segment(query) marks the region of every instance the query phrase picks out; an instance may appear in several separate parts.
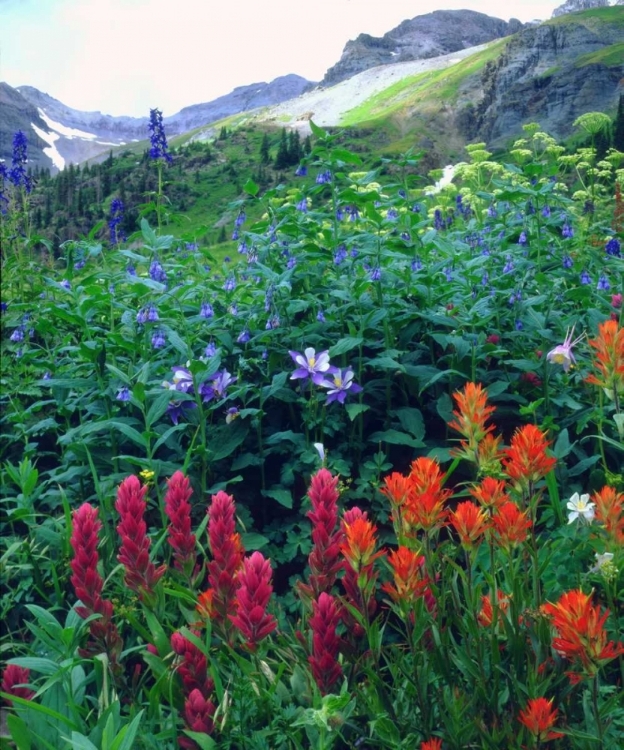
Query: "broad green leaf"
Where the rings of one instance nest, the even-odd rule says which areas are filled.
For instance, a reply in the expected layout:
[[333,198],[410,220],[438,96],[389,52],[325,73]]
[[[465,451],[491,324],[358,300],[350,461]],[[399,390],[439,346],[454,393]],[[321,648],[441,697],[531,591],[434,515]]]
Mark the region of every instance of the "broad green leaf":
[[293,501],[291,493],[289,490],[285,489],[277,488],[279,489],[265,490],[261,493],[267,497],[271,498],[275,500],[281,505],[291,510],[293,506]]
[[353,421],[357,418],[357,416],[369,410],[371,408],[366,404],[346,404],[345,408],[350,420]]

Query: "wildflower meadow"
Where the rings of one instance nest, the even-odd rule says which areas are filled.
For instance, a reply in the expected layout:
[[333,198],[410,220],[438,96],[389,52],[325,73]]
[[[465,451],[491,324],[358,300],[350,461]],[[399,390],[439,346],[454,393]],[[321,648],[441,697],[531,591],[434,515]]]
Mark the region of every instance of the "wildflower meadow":
[[[29,226],[33,194],[24,133],[15,134],[13,164],[0,165],[2,424],[2,726],[0,747],[38,750],[231,749],[262,750],[531,748],[617,750],[624,735],[624,312],[624,154],[612,149],[600,158],[590,142],[563,146],[532,124],[507,153],[494,156],[481,144],[471,144],[449,180],[419,172],[420,154],[412,152],[371,165],[313,122],[311,148],[288,181],[264,190],[250,178],[227,216],[232,239],[217,248],[173,235],[166,183],[177,154],[168,144],[160,111],[151,111],[148,148],[158,188],[146,196],[136,231],[125,236],[120,195],[103,206],[104,218],[88,235],[62,243],[59,254]],[[605,116],[593,113],[580,119],[586,133]]]

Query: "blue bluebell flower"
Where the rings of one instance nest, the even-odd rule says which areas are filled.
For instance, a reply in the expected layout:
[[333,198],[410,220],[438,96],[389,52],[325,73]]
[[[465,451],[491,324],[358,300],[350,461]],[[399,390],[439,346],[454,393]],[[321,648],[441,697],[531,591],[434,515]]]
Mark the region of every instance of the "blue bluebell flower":
[[117,392],[116,399],[123,402],[126,402],[130,400],[131,396],[128,386],[124,386]]
[[551,210],[549,206],[545,205],[543,208],[541,213],[544,218],[550,218],[551,214]]
[[153,260],[150,265],[149,272],[150,278],[155,281],[162,283],[166,283],[167,279],[166,273],[161,263],[157,260]]
[[316,180],[316,184],[326,184],[331,183],[332,179],[331,170],[325,170],[317,175]]
[[229,276],[226,280],[223,286],[223,289],[227,292],[233,291],[236,287],[236,281],[234,277],[235,276]]
[[573,262],[572,258],[568,255],[564,255],[562,261],[562,266],[567,269],[572,268],[573,266]]
[[587,270],[583,270],[580,276],[580,284],[583,285],[588,285],[592,283],[591,277]]
[[71,290],[71,285],[69,281],[70,280],[65,279],[60,282],[60,286],[61,286],[68,291]]
[[620,243],[617,238],[613,237],[606,242],[605,247],[605,252],[609,255],[616,257],[621,257],[621,247]]
[[525,231],[522,231],[518,239],[518,244],[522,246],[523,246],[527,245],[528,241],[527,235]]
[[379,266],[378,266],[370,270],[370,280],[373,281],[380,281],[381,279],[381,270]]
[[507,255],[506,258],[506,262],[503,268],[503,272],[504,274],[511,273],[514,269],[514,265],[512,260],[511,255]]
[[210,341],[206,347],[204,352],[204,356],[209,358],[214,356],[216,354],[217,348],[213,341]]
[[142,325],[146,323],[147,321],[147,312],[146,308],[141,308],[138,312],[136,316],[136,319],[137,323]]
[[317,321],[323,323],[327,322],[324,314],[322,310],[319,310],[316,316]]
[[304,198],[299,201],[296,205],[296,209],[300,211],[300,212],[307,213],[308,209],[307,198],[304,197]]
[[199,315],[203,318],[208,319],[214,316],[214,312],[213,308],[211,304],[207,302],[202,302]]
[[295,172],[295,176],[299,177],[303,177],[307,176],[307,172],[308,172],[307,168],[305,165],[301,164],[296,170]]
[[24,329],[20,327],[15,329],[12,333],[10,337],[10,341],[14,343],[18,343],[24,340]]
[[411,269],[413,272],[417,272],[423,268],[423,265],[421,260],[418,256],[412,260],[411,265]]
[[160,319],[156,308],[153,304],[147,307],[147,321],[152,322],[156,322]]
[[574,237],[574,231],[572,227],[566,222],[562,227],[562,237],[565,239],[569,239]]
[[250,333],[248,329],[244,329],[239,335],[237,338],[237,343],[242,343],[240,344],[247,343],[250,339]]
[[163,330],[157,330],[153,335],[151,341],[152,347],[155,349],[159,349],[165,346],[166,342],[165,336]]
[[605,291],[610,289],[610,283],[607,278],[605,274],[601,274],[597,285],[597,289],[601,291]]
[[337,249],[334,255],[334,264],[339,265],[347,258],[347,251],[345,245],[341,244]]
[[137,275],[135,267],[131,264],[127,266],[126,271],[130,276],[136,277]]

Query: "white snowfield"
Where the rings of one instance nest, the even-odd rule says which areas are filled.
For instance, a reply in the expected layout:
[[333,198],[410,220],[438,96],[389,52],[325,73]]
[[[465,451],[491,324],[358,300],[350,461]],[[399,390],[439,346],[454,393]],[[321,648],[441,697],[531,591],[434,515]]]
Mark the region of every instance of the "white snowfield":
[[55,167],[60,170],[64,169],[65,164],[65,160],[58,151],[54,142],[60,138],[59,133],[53,132],[49,133],[36,126],[33,122],[31,126],[35,132],[44,142],[48,143],[48,147],[43,149],[43,153],[47,155],[52,161]]
[[38,108],[38,112],[42,120],[45,122],[49,129],[67,138],[78,138],[90,140],[96,139],[98,135],[68,127],[49,118],[41,108]]

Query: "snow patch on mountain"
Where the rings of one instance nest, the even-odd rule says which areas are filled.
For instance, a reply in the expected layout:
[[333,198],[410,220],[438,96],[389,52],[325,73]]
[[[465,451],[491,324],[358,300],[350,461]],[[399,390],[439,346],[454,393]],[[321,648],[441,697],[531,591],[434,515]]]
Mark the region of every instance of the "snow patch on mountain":
[[97,134],[90,133],[66,126],[61,123],[55,121],[48,117],[43,109],[38,108],[39,115],[46,124],[50,130],[54,131],[60,135],[64,136],[70,139],[75,138],[80,138],[89,140],[93,140],[97,138]]
[[49,145],[47,147],[42,149],[44,154],[46,154],[51,160],[57,169],[62,170],[65,165],[65,160],[58,151],[54,142],[60,138],[59,134],[54,132],[48,133],[31,122],[31,126],[37,135]]

